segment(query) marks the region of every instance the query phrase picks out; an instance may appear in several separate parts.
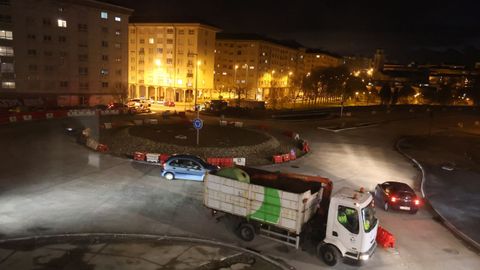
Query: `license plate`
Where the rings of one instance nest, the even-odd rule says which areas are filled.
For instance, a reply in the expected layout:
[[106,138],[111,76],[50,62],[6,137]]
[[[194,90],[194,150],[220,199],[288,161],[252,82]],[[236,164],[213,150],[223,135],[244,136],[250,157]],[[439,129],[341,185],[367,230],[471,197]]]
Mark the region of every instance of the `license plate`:
[[402,210],[410,210],[410,207],[404,206],[403,206],[398,207]]

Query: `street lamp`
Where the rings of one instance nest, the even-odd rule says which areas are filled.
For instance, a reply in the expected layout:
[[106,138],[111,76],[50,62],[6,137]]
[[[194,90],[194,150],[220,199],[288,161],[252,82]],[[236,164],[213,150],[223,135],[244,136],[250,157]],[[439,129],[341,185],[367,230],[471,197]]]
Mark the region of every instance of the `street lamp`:
[[248,88],[248,72],[249,66],[247,62],[244,66],[246,70],[245,81],[245,98],[247,98]]
[[199,111],[197,107],[197,103],[198,89],[198,67],[200,66],[201,62],[200,60],[197,60],[195,71],[195,88],[194,103],[194,107],[197,112],[197,119],[198,117],[198,113]]
[[236,78],[237,70],[239,66],[237,65],[235,65],[234,68],[234,88],[236,92]]

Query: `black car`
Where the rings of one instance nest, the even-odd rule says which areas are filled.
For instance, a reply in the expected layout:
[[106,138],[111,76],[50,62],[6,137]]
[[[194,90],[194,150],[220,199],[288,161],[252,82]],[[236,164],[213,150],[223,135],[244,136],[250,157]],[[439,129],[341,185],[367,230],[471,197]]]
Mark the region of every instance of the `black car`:
[[413,189],[409,185],[399,182],[389,181],[377,185],[375,189],[375,196],[379,201],[383,207],[385,211],[392,209],[408,211],[412,214],[415,214],[418,210],[422,203],[422,199],[418,197]]

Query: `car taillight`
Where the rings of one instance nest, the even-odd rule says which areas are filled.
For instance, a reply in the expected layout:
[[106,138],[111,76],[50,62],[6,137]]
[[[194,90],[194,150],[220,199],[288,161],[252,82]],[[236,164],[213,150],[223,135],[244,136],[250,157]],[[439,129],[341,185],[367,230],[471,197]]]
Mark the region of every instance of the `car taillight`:
[[419,199],[415,199],[414,202],[415,205],[420,205],[420,200]]
[[390,197],[391,202],[396,202],[397,198],[392,196],[391,199]]

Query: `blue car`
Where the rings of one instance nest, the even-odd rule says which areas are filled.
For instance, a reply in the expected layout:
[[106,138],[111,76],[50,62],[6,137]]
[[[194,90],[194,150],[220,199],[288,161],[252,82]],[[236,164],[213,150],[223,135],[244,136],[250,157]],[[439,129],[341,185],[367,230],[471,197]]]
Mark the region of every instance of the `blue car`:
[[177,179],[181,179],[197,181],[203,181],[206,172],[213,172],[217,171],[220,167],[213,165],[209,164],[199,157],[191,155],[173,155],[164,162],[162,171],[161,175],[169,180]]

